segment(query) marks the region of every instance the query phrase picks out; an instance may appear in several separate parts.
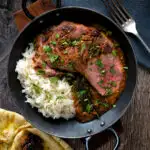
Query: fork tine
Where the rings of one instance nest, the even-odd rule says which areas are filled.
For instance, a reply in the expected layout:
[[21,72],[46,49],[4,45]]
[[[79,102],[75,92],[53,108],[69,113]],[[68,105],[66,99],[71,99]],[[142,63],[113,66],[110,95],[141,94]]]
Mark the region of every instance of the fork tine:
[[117,24],[121,25],[121,23],[119,21],[113,14],[109,9],[108,3],[104,0],[101,1],[104,3],[104,4],[107,10],[108,10],[110,14]]
[[115,6],[111,6],[113,5],[108,1],[110,0],[102,0],[106,7],[110,13],[111,15],[114,19],[119,25],[123,24],[125,22],[120,15],[116,10],[114,7]]
[[132,18],[128,12],[127,11],[122,5],[119,1],[120,0],[116,0],[116,3],[117,1],[119,8],[120,6],[120,10],[121,8],[123,12],[124,10],[124,14],[126,14],[126,16],[128,19]]
[[[120,23],[116,18],[117,17],[113,17],[115,16],[110,12],[110,14],[117,23],[117,24],[121,24]],[[109,7],[107,3],[106,4],[105,0],[102,0],[102,1],[109,12]]]
[[121,24],[117,18],[111,13],[112,14],[110,14],[117,24],[121,26]]
[[118,2],[116,2],[118,3],[114,2],[118,0],[111,0],[112,4],[113,6],[114,4],[114,6],[118,12],[121,16],[121,19],[122,17],[124,21],[128,21],[126,20],[128,19],[124,13],[119,7],[120,5],[119,6]]

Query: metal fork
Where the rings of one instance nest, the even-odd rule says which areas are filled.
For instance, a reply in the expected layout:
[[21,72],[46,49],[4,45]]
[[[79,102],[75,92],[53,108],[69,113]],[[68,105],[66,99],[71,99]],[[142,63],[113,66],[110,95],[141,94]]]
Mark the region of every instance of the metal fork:
[[127,11],[121,4],[118,0],[102,0],[106,7],[109,11],[110,14],[116,23],[126,32],[134,34],[141,42],[147,51],[149,53],[150,53],[150,49],[139,34],[136,28],[136,23],[135,21]]

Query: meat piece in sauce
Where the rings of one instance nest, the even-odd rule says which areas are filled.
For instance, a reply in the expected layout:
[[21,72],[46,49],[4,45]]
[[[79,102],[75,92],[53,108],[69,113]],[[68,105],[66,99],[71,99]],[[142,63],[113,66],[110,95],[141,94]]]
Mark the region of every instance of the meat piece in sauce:
[[121,51],[119,49],[116,53],[117,56],[112,55],[111,53],[107,54],[101,54],[100,57],[94,58],[89,61],[88,66],[86,70],[86,77],[93,87],[95,87],[98,92],[103,96],[107,96],[113,94],[111,93],[116,93],[120,91],[122,85],[124,87],[122,84],[122,81],[125,81],[125,70],[123,69],[124,65],[124,63],[122,59],[121,61],[122,56],[123,56]]
[[[34,59],[35,69],[43,69],[45,76],[59,76],[63,75],[63,72],[66,71],[74,73],[79,73],[85,77],[88,80],[90,89],[91,95],[90,105],[86,107],[90,107],[93,109],[87,113],[84,109],[84,103],[79,102],[78,94],[74,94],[75,105],[77,117],[80,122],[85,122],[94,118],[97,114],[97,112],[101,114],[111,108],[120,94],[123,90],[125,85],[126,76],[125,72],[123,68],[125,64],[124,59],[123,53],[120,48],[115,46],[115,41],[108,36],[105,32],[98,28],[94,27],[89,27],[84,25],[66,21],[63,21],[60,25],[52,27],[44,33],[38,36],[35,41],[36,49]],[[43,62],[46,63],[43,68]],[[81,91],[85,91],[81,87]],[[94,87],[90,87],[91,84]]]
[[[78,72],[85,76],[92,86],[102,95],[108,95],[108,93],[114,93],[119,90],[120,84],[124,77],[123,64],[119,56],[114,56],[112,52],[114,51],[113,43],[105,34],[101,32],[97,29],[93,27],[88,27],[83,25],[70,22],[63,22],[57,26],[52,28],[48,34],[50,36],[46,38],[46,42],[41,38],[42,42],[39,41],[39,37],[37,37],[37,49],[36,53],[38,53],[39,58],[35,58],[35,64],[39,64],[38,60],[45,61],[48,66],[55,69],[64,70],[71,72]],[[104,68],[99,68],[98,64],[96,64],[98,60],[103,62],[101,62]],[[100,85],[99,82],[104,82],[105,88]],[[113,84],[114,86],[111,90],[108,84]],[[116,53],[119,53],[119,50],[117,48]],[[94,65],[89,66],[92,62]],[[111,74],[111,71],[116,72]],[[102,56],[101,53],[105,53]]]

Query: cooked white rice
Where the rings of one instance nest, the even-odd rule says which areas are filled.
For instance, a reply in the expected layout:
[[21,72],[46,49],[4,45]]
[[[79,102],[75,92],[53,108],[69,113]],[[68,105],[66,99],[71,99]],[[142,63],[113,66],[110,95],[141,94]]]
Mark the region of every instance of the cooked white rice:
[[34,56],[34,48],[33,44],[30,44],[29,46],[23,54],[23,58],[18,61],[16,66],[16,70],[15,70],[18,74],[18,79],[19,79],[21,83],[23,88],[22,92],[26,94],[26,102],[30,104],[33,108],[34,107],[38,108],[38,111],[42,113],[44,117],[51,117],[55,119],[60,117],[63,118],[68,119],[74,117],[75,113],[75,109],[74,109],[72,97],[71,92],[71,86],[64,80],[66,79],[60,80],[57,81],[59,82],[52,82],[49,78],[45,78],[42,76],[37,74],[33,67],[32,57]]

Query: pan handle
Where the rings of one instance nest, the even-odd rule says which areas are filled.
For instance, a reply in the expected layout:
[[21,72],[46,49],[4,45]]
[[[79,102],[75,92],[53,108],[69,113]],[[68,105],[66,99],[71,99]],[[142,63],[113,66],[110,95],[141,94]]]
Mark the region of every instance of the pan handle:
[[[119,145],[120,143],[120,139],[117,133],[114,129],[110,127],[111,128],[106,129],[111,132],[112,132],[112,133],[116,139],[116,143],[113,149],[114,150],[118,150]],[[90,137],[86,137],[85,140],[85,150],[89,150],[89,145],[88,147],[89,143],[89,140],[93,137],[88,136]]]
[[[22,8],[25,14],[29,19],[30,19],[32,20],[36,17],[31,14],[26,6],[28,0],[22,0]],[[61,6],[61,0],[56,0],[56,8],[60,8]]]

